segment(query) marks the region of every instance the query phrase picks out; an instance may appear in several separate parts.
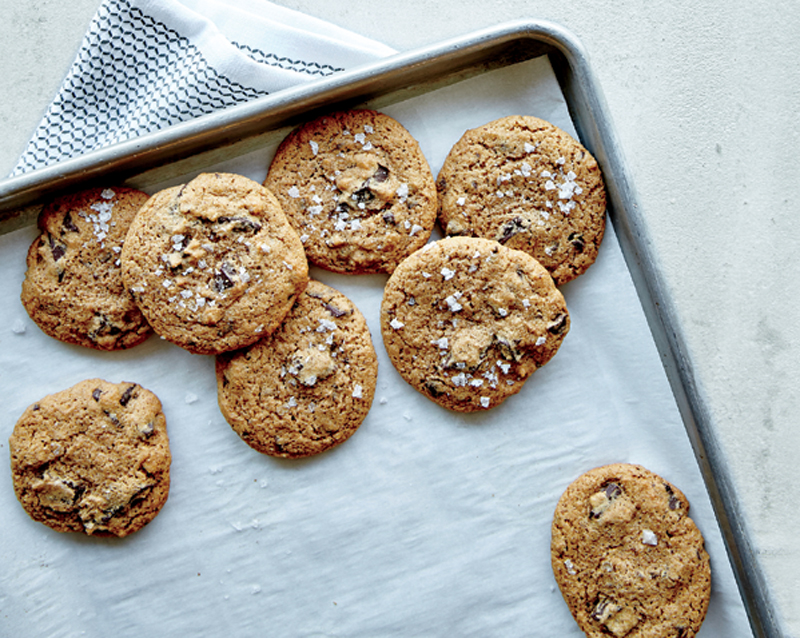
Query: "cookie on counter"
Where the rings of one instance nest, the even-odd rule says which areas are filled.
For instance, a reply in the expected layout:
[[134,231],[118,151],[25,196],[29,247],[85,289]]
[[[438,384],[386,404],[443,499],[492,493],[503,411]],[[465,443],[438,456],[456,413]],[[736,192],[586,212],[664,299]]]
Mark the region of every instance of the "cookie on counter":
[[493,240],[465,237],[451,237],[429,244],[402,262],[386,283],[381,310],[381,326],[384,343],[390,359],[402,377],[413,387],[438,404],[451,410],[466,412],[496,407],[508,397],[519,392],[527,379],[555,355],[569,329],[570,321],[564,298],[545,269],[526,253],[508,248]]
[[41,233],[31,245],[27,255],[27,271],[22,286],[21,301],[32,320],[48,335],[64,342],[106,351],[130,348],[144,341],[152,333],[148,323],[123,285],[120,266],[120,255],[127,231],[136,213],[149,197],[146,193],[130,188],[115,187],[111,188],[96,188],[58,197],[44,206],[38,218]]
[[551,560],[555,578],[570,610],[581,629],[591,638],[642,638],[654,636],[669,638],[690,638],[696,635],[704,619],[709,603],[711,580],[709,559],[702,534],[689,516],[689,504],[683,493],[675,486],[641,466],[621,463],[594,469],[582,475],[569,486],[558,502],[552,524]]
[[509,116],[467,131],[450,151],[437,177],[439,204],[439,222],[446,235],[474,236],[493,239],[511,248],[522,250],[536,258],[552,275],[558,286],[582,274],[595,261],[605,228],[606,197],[601,171],[595,159],[581,144],[565,132],[546,121],[530,116]]
[[323,268],[340,273],[390,273],[402,259],[426,243],[436,222],[437,198],[433,176],[417,142],[401,124],[387,115],[369,110],[355,110],[325,115],[294,130],[281,144],[269,169],[265,185],[275,193],[303,242],[309,261]]
[[347,440],[358,428],[368,413],[374,396],[377,373],[377,359],[365,319],[353,303],[341,293],[313,279],[297,300],[290,314],[276,332],[246,349],[218,356],[216,367],[219,405],[225,418],[242,439],[259,452],[283,458],[297,458],[318,454]]
[[171,457],[165,419],[160,402],[153,393],[134,383],[111,383],[98,379],[90,379],[79,383],[71,388],[49,395],[27,408],[17,423],[9,440],[13,483],[17,498],[30,516],[59,532],[83,532],[90,535],[108,535],[125,536],[140,529],[154,518],[168,499]]
[[244,347],[269,334],[280,324],[307,283],[308,266],[300,239],[292,229],[275,197],[261,185],[243,176],[226,173],[200,174],[188,183],[157,192],[142,208],[131,226],[121,257],[123,281],[157,334],[193,353],[214,354]]

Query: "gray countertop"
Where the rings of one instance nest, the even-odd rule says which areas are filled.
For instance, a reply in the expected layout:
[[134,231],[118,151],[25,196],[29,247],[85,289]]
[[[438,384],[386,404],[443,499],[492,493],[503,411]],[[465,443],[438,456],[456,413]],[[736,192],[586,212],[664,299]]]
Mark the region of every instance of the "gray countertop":
[[[639,196],[650,245],[674,305],[695,378],[730,468],[748,530],[785,636],[800,636],[800,548],[793,531],[800,528],[800,511],[793,497],[800,492],[800,474],[796,461],[800,447],[800,397],[794,387],[800,376],[800,321],[800,286],[795,258],[800,246],[791,221],[797,205],[797,169],[789,160],[800,136],[796,112],[800,90],[799,51],[800,5],[786,3],[758,4],[736,0],[714,6],[685,0],[659,4],[637,2],[557,3],[534,0],[465,1],[433,4],[419,0],[391,3],[350,0],[347,4],[310,0],[282,0],[278,3],[320,17],[404,51],[516,18],[548,19],[564,25],[582,40],[603,90]],[[0,174],[10,172],[71,63],[100,0],[39,0],[25,3],[5,2],[0,30],[0,132]]]

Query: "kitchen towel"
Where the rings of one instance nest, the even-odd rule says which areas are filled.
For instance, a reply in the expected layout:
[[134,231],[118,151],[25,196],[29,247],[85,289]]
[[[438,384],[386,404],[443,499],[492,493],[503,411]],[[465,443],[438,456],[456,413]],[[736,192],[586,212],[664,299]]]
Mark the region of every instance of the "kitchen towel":
[[16,175],[172,125],[186,120],[390,55],[394,49],[329,23],[263,0],[103,0],[86,34],[72,66],[11,175]]

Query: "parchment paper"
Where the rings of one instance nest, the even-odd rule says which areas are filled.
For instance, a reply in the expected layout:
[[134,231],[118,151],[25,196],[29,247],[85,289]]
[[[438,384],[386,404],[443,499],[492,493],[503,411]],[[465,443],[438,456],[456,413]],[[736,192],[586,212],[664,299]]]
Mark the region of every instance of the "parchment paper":
[[[597,261],[585,275],[563,287],[573,326],[557,356],[528,381],[521,393],[491,411],[468,415],[449,413],[404,384],[385,355],[378,322],[384,276],[341,276],[314,269],[312,275],[346,293],[366,315],[379,358],[378,386],[371,412],[357,433],[342,446],[311,460],[281,461],[261,455],[246,446],[225,422],[217,407],[213,357],[194,356],[156,337],[127,352],[102,353],[60,343],[44,335],[27,316],[19,300],[26,251],[36,232],[30,227],[0,238],[0,372],[3,392],[0,449],[4,449],[6,471],[0,471],[0,515],[3,521],[0,560],[0,634],[11,636],[516,636],[581,636],[555,584],[550,567],[550,523],[556,502],[567,485],[585,470],[611,462],[637,462],[676,484],[690,498],[692,515],[705,536],[713,570],[712,601],[700,636],[752,636],[705,488],[616,239],[610,226]],[[158,517],[141,531],[121,540],[57,533],[29,518],[15,499],[8,467],[8,437],[25,407],[44,396],[91,377],[138,382],[161,397],[167,418],[173,456],[171,497]],[[542,117],[575,134],[557,83],[545,58],[490,73],[384,109],[406,126],[419,141],[434,173],[463,131],[507,114],[524,113]],[[274,147],[216,166],[263,180]]]

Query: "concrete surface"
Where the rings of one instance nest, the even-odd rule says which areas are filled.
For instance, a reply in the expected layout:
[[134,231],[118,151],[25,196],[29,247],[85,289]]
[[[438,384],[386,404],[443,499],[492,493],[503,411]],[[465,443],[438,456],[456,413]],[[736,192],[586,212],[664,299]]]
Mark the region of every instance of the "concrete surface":
[[[792,159],[800,134],[796,111],[800,98],[799,54],[800,4],[783,2],[753,4],[742,0],[708,3],[683,0],[661,3],[633,0],[568,3],[539,0],[469,0],[436,4],[419,0],[390,3],[362,0],[334,3],[323,0],[279,0],[281,4],[315,15],[401,49],[409,49],[515,18],[542,18],[562,23],[582,40],[600,80],[638,191],[656,258],[676,307],[696,377],[732,471],[749,529],[784,635],[800,637],[800,546],[795,537],[800,525],[798,453],[800,449],[800,398],[796,389],[800,375],[800,285],[795,257],[800,247],[796,231],[798,170]],[[100,0],[37,0],[20,3],[1,0],[0,43],[0,174],[10,171],[68,68]]]

